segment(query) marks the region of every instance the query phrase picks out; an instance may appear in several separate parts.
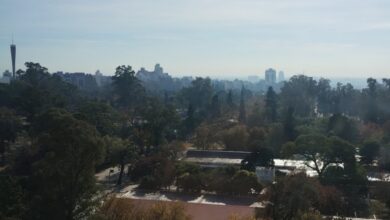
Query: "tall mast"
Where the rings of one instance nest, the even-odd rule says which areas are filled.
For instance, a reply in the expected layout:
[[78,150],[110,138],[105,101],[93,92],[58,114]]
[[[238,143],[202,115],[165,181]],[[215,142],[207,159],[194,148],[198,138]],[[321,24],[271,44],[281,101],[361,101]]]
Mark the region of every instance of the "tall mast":
[[14,44],[13,33],[12,35],[12,44],[10,46],[11,55],[12,67],[12,77],[15,78],[15,68],[16,52],[16,45]]

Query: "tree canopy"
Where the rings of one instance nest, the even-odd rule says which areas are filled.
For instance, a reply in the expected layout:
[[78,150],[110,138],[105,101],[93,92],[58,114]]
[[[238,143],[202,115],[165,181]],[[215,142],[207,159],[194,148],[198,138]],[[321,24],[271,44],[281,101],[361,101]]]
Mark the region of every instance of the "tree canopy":
[[32,218],[37,219],[82,219],[89,215],[92,210],[93,201],[96,193],[95,174],[95,167],[102,158],[102,143],[96,130],[88,124],[82,121],[77,120],[69,113],[60,109],[51,109],[38,117],[39,124],[34,128],[38,135],[34,145],[37,149],[35,158],[39,158],[32,165],[33,172],[32,179],[33,194],[31,196],[32,214]]

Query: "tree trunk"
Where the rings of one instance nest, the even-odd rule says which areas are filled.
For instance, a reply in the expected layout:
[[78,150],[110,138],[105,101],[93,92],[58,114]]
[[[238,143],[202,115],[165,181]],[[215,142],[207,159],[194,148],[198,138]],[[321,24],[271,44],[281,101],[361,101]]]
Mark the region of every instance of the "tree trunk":
[[117,185],[121,185],[122,181],[123,174],[124,172],[125,164],[122,162],[120,165],[120,171],[117,183]]

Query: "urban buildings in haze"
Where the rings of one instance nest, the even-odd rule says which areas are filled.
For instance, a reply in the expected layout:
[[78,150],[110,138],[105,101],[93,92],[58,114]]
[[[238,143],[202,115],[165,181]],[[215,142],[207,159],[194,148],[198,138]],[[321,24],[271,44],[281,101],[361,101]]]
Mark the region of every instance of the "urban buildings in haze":
[[273,84],[277,83],[276,82],[276,70],[275,70],[271,68],[270,68],[266,70],[265,73],[265,79],[266,83]]
[[163,78],[167,78],[170,76],[166,73],[164,73],[164,71],[160,64],[156,64],[154,68],[154,71],[148,71],[144,68],[143,67],[138,71],[136,75],[137,77],[138,78],[143,81],[151,80],[155,80],[159,81]]
[[278,82],[282,82],[285,81],[284,71],[283,73],[283,71],[279,71],[278,76]]
[[9,70],[5,70],[5,71],[0,79],[0,83],[4,83],[9,84],[12,78],[12,74]]

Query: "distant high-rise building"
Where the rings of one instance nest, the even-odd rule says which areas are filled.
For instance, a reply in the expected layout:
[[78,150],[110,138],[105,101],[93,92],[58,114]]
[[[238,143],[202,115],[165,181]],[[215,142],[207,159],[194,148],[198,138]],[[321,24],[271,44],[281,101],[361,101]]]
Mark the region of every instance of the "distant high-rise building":
[[12,77],[15,78],[15,67],[16,51],[16,45],[12,43],[10,46],[11,55],[12,63]]
[[276,83],[276,71],[274,69],[270,68],[266,70],[265,73],[265,81],[268,83]]
[[285,81],[284,72],[283,71],[279,71],[278,76],[278,82],[281,82]]
[[12,78],[12,73],[10,71],[6,70],[3,74],[3,75],[0,79],[0,83],[4,83],[9,84]]
[[164,71],[160,64],[156,64],[154,68],[154,71],[148,71],[143,67],[138,71],[136,75],[137,77],[138,78],[143,81],[149,81],[149,80],[161,82],[161,81],[164,77],[165,79],[171,77],[166,73],[164,73]]
[[161,64],[156,64],[155,67],[154,72],[157,74],[163,74],[163,68],[159,65]]
[[95,80],[98,86],[102,86],[103,74],[99,71],[101,70],[97,70],[95,73]]

